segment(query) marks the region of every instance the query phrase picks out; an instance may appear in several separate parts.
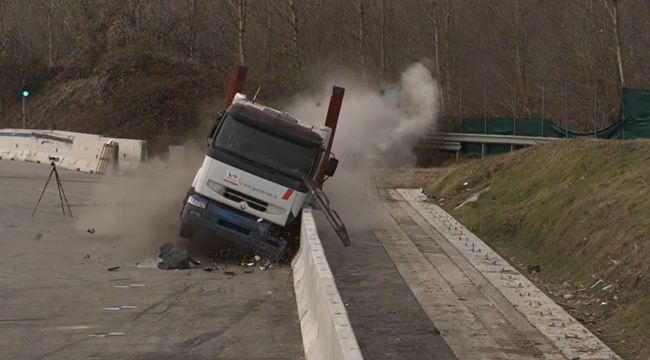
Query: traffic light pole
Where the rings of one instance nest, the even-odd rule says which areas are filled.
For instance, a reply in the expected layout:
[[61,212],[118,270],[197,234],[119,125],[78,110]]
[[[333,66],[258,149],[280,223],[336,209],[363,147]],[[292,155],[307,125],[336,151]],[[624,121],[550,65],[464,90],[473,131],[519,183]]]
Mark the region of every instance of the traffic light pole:
[[23,129],[26,129],[26,104],[27,98],[29,95],[29,90],[26,86],[26,82],[24,78],[22,81],[22,115]]
[[26,129],[26,97],[23,96],[22,101],[22,117],[23,129]]

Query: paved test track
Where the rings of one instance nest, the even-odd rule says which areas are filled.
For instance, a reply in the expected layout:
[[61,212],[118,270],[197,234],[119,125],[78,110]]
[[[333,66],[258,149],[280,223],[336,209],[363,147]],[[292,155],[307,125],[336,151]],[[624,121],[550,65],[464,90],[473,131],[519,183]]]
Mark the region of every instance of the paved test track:
[[[519,313],[513,305],[493,286],[438,232],[434,229],[403,199],[397,199],[386,189],[379,189],[377,193],[382,199],[384,209],[375,213],[383,224],[365,230],[357,229],[350,232],[352,245],[345,249],[327,226],[319,228],[326,254],[365,360],[484,359],[566,359],[548,339]],[[319,224],[325,224],[327,220],[318,216]]]
[[[234,268],[236,275],[198,270],[164,271],[154,268],[124,267],[135,263],[121,251],[120,246],[98,236],[75,231],[70,218],[62,215],[56,184],[52,179],[34,218],[30,218],[51,168],[40,164],[0,161],[0,359],[175,359],[183,357],[194,359],[304,359],[290,267],[261,272],[245,273]],[[93,204],[91,189],[98,176],[58,169],[73,213],[79,213]],[[118,271],[106,271],[111,266],[122,266]],[[154,257],[158,248],[151,248]]]

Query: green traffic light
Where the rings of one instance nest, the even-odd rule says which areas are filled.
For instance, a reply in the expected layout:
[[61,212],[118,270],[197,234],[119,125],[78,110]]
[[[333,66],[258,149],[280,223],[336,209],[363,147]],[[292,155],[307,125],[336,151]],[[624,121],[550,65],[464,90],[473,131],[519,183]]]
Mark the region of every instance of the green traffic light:
[[22,96],[24,97],[28,97],[29,96],[29,92],[25,90],[22,92]]

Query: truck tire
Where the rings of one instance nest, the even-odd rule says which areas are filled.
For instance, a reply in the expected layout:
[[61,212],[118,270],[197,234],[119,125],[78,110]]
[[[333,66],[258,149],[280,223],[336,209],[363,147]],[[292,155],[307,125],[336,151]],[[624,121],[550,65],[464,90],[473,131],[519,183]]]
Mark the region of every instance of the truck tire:
[[195,226],[184,222],[181,222],[180,228],[179,231],[179,236],[186,239],[190,240],[193,238],[195,231]]

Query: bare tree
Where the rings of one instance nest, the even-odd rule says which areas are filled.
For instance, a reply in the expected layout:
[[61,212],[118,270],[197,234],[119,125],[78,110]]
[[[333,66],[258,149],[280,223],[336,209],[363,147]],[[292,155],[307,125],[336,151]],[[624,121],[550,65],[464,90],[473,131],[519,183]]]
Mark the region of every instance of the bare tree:
[[365,80],[367,67],[366,60],[365,47],[366,39],[366,0],[353,0],[356,10],[357,30],[353,34],[356,44],[357,59],[361,72],[362,76]]
[[[275,85],[295,89],[297,79],[306,87],[309,75],[344,65],[366,77],[392,78],[412,61],[431,57],[432,71],[442,88],[441,100],[446,116],[458,103],[459,113],[528,116],[541,116],[541,87],[545,88],[544,116],[562,121],[565,117],[582,120],[575,124],[584,127],[585,114],[593,114],[603,124],[616,117],[622,86],[650,87],[650,72],[645,61],[650,54],[650,36],[645,33],[645,21],[650,15],[650,1],[602,0],[576,0],[559,3],[537,0],[488,0],[482,7],[469,0],[273,0],[251,2],[247,0],[159,0],[155,2],[143,0],[0,0],[0,43],[2,47],[0,67],[0,89],[15,86],[17,73],[64,69],[72,63],[83,77],[104,57],[125,48],[139,52],[159,53],[173,57],[192,57],[192,63],[220,72],[229,67],[231,57],[256,68],[264,67],[269,75],[259,81],[275,81]],[[489,88],[488,98],[483,98],[486,81]],[[10,105],[12,98],[2,97],[0,101]]]
[[379,72],[382,81],[385,80],[386,74],[386,43],[387,29],[386,14],[387,10],[386,5],[386,0],[380,0],[380,26],[381,30],[380,51],[380,68]]
[[264,39],[264,65],[267,70],[270,70],[272,63],[274,34],[275,30],[274,15],[276,14],[272,2],[268,1],[264,6],[258,6],[251,8],[251,14],[261,29],[261,33],[259,37]]
[[619,8],[626,0],[604,0],[604,4],[611,18],[612,27],[615,39],[615,47],[618,70],[619,79],[620,83],[620,87],[624,87],[625,85],[623,64],[622,45],[620,26],[620,15]]
[[47,17],[47,34],[48,40],[47,38],[48,48],[48,66],[53,66],[54,62],[53,55],[53,31],[52,20],[53,14],[55,3],[54,5],[54,0],[45,0],[45,9]]
[[279,4],[277,0],[269,0],[277,13],[284,19],[289,26],[291,31],[290,39],[294,62],[295,67],[299,77],[302,81],[304,77],[302,43],[304,27],[310,16],[313,10],[313,5],[307,1],[303,0],[286,0],[287,9],[283,6]]
[[245,64],[245,35],[246,29],[247,7],[247,0],[224,0],[226,7],[226,11],[230,20],[230,21],[237,32],[239,60],[241,64]]
[[5,22],[6,22],[8,6],[9,0],[0,0],[0,36],[4,37],[5,35],[5,31],[6,27]]
[[[421,0],[421,5],[427,18],[431,24],[431,29],[433,37],[434,59],[436,75],[437,79],[442,82],[445,90],[446,98],[441,93],[441,106],[444,112],[451,102],[451,86],[453,75],[455,61],[457,57],[455,53],[455,37],[456,23],[459,13],[462,9],[467,4],[465,0],[444,0],[444,2],[439,0]],[[444,53],[444,63],[441,58],[441,53]]]
[[197,7],[198,0],[190,0],[190,7],[188,23],[189,24],[188,53],[188,57],[192,57],[194,55],[195,47],[195,43],[197,35],[196,19]]
[[500,103],[509,113],[518,116],[530,116],[531,112],[530,106],[531,90],[531,80],[534,76],[533,65],[535,58],[532,54],[544,23],[543,16],[539,6],[534,6],[535,3],[529,0],[513,0],[508,3],[492,0],[488,0],[489,8],[494,31],[493,36],[498,40],[496,49],[500,50],[501,60],[499,64],[499,81],[509,85],[502,97]]

